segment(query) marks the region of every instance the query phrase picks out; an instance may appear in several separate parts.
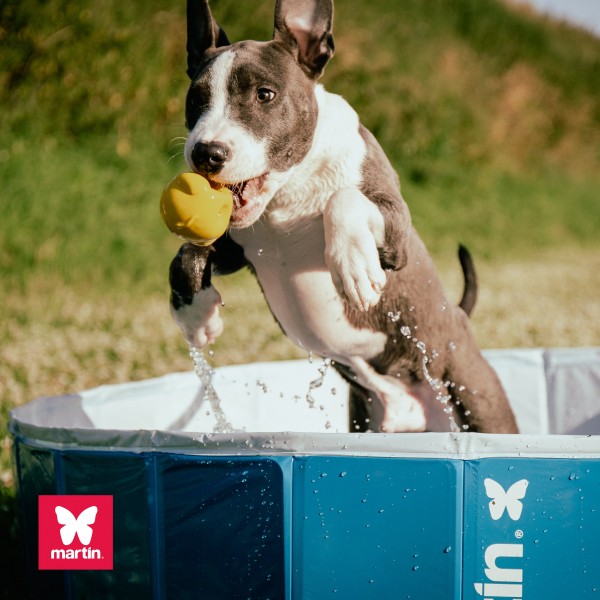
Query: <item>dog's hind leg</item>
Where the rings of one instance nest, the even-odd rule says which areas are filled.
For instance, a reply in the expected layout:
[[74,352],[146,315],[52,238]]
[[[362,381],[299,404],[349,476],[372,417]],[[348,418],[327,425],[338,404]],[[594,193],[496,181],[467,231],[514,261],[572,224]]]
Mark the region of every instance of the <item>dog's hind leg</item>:
[[352,365],[351,369],[336,362],[336,368],[350,385],[349,396],[349,432],[371,431],[391,433],[398,432],[451,431],[449,415],[445,411],[446,406],[437,399],[437,393],[426,380],[407,383],[396,377],[379,373],[363,359],[354,358],[349,361]]
[[515,418],[499,378],[479,350],[468,327],[466,315],[462,311],[456,310],[457,318],[463,325],[454,332],[446,358],[446,369],[442,379],[449,382],[449,392],[453,399],[457,422],[464,425],[463,430],[474,432],[501,433],[519,433]]
[[[354,376],[353,380],[364,390],[364,395],[358,390],[351,388],[350,400],[351,404],[351,414],[350,430],[368,430],[386,432],[420,432],[426,430],[428,420],[425,408],[426,404],[415,389],[395,377],[379,373],[362,358],[354,357],[349,360]],[[363,408],[358,407],[362,396]]]

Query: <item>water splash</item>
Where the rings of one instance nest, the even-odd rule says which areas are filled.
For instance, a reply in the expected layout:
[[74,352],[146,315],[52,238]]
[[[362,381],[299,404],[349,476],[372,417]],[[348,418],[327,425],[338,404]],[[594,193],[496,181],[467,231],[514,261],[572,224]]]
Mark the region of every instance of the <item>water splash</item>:
[[[404,324],[400,328],[400,333],[407,339],[414,343],[416,347],[422,355],[422,368],[425,379],[434,392],[436,400],[443,406],[444,413],[448,415],[451,432],[458,432],[461,430],[455,420],[453,408],[451,403],[452,397],[448,392],[448,388],[456,385],[451,382],[442,382],[430,374],[428,366],[440,354],[434,349],[431,353],[431,358],[427,353],[427,348],[425,343],[416,337],[410,327]],[[395,313],[389,312],[388,316],[393,323],[397,322],[401,312]],[[448,348],[454,352],[458,347],[451,341]],[[468,430],[468,425],[463,425],[464,430]],[[465,389],[464,386],[460,386],[461,391]],[[412,328],[416,330],[417,326]]]
[[423,351],[422,368],[425,379],[435,393],[436,395],[436,400],[442,404],[444,413],[448,415],[451,432],[459,432],[460,430],[456,422],[453,409],[451,403],[451,395],[447,393],[447,387],[437,378],[432,377],[427,366],[429,362],[427,355]]
[[[331,364],[331,359],[324,359],[318,370],[320,376],[309,383],[309,388],[306,395],[306,400],[309,408],[315,408],[315,399],[312,393],[314,389],[320,388],[323,384],[325,376]],[[312,362],[312,355],[309,355],[309,362]]]
[[216,422],[213,428],[213,433],[230,433],[234,431],[233,427],[226,417],[221,406],[221,402],[217,393],[212,384],[212,378],[215,372],[208,363],[202,351],[191,345],[189,352],[193,362],[194,367],[194,371],[200,380],[203,391],[203,400],[208,400],[212,409],[213,415],[215,416]]

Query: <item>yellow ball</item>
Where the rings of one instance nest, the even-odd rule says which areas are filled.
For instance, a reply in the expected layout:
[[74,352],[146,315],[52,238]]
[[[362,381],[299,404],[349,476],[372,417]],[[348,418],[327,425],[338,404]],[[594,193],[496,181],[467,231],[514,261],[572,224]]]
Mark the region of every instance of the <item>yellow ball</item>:
[[226,186],[215,190],[206,179],[197,173],[187,172],[177,176],[167,185],[162,194],[160,204],[160,211],[163,219],[169,230],[185,240],[201,245],[210,245],[224,233],[228,227],[231,216],[233,204],[232,192]]

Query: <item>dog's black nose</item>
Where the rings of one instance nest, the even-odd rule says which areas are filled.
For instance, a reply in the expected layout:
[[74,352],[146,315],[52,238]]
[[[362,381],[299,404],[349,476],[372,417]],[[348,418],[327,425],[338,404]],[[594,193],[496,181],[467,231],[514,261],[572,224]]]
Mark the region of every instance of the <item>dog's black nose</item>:
[[224,164],[229,159],[229,148],[225,145],[217,142],[207,143],[199,142],[195,144],[191,154],[191,159],[194,166],[200,173],[205,175],[218,173],[222,169]]

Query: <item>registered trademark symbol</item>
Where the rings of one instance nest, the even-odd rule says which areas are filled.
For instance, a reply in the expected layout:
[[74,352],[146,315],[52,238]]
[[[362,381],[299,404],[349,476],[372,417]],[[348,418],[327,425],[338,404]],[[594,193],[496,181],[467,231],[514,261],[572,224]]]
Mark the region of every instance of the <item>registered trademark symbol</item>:
[[521,539],[523,536],[524,535],[522,530],[519,529],[515,531],[515,534],[514,534],[517,539]]

